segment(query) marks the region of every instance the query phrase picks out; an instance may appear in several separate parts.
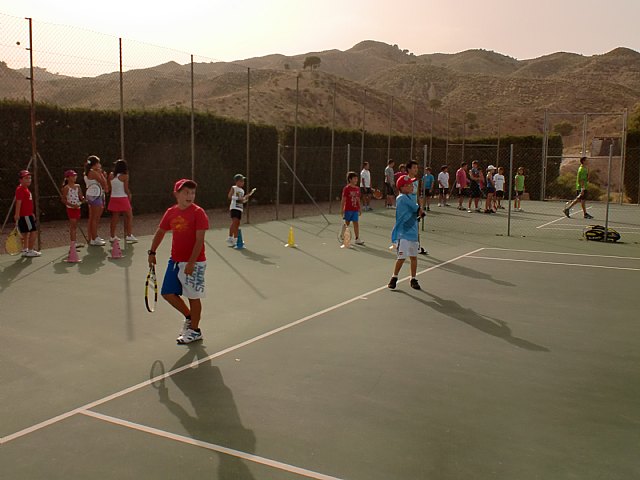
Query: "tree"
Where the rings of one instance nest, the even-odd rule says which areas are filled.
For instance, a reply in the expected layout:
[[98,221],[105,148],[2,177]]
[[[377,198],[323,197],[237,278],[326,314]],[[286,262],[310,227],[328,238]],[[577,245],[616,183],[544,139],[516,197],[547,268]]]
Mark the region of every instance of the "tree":
[[570,122],[564,121],[561,122],[556,124],[555,124],[553,128],[553,131],[558,134],[562,136],[570,136],[574,129],[574,124],[573,126]]
[[311,70],[313,70],[318,68],[319,67],[321,63],[321,59],[319,57],[315,56],[308,56],[310,57],[306,57],[303,66],[303,70],[310,66]]

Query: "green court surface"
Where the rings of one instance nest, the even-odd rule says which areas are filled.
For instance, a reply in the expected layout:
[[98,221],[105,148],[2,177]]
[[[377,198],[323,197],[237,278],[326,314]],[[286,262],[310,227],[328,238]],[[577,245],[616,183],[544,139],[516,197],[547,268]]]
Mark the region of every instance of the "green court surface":
[[[621,244],[590,243],[580,239],[582,220],[566,219],[551,206],[530,213],[526,231],[563,227],[547,237],[533,234],[508,237],[495,232],[464,232],[457,225],[447,230],[443,212],[433,212],[421,237],[430,255],[419,257],[420,292],[409,287],[406,264],[395,292],[386,287],[396,257],[388,247],[394,211],[376,210],[361,217],[363,247],[340,249],[337,240],[339,217],[332,215],[328,226],[321,217],[243,226],[244,249],[227,248],[223,228],[207,232],[207,293],[202,324],[204,340],[188,347],[175,345],[182,319],[161,299],[154,314],[145,311],[143,294],[149,236],[126,250],[124,259],[112,260],[100,246],[81,251],[82,264],[65,264],[66,248],[51,249],[35,260],[0,256],[0,295],[3,344],[0,354],[0,461],[3,479],[140,478],[413,480],[418,479],[640,479],[640,317],[635,299],[640,283],[640,247],[631,228]],[[169,252],[169,237],[158,252],[160,277]],[[291,225],[298,248],[283,247]],[[459,212],[447,212],[451,226]],[[165,368],[162,379],[153,365]],[[480,214],[463,221],[478,222]]]

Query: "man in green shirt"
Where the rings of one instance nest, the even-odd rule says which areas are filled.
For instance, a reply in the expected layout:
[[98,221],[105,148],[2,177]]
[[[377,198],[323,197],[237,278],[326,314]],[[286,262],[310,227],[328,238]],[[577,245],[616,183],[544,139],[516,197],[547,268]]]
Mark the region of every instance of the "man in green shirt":
[[567,203],[563,212],[570,219],[570,209],[580,201],[585,220],[594,218],[586,211],[586,197],[588,182],[588,171],[586,163],[588,158],[583,156],[580,160],[580,166],[578,169],[576,181],[576,189],[577,197],[572,201]]

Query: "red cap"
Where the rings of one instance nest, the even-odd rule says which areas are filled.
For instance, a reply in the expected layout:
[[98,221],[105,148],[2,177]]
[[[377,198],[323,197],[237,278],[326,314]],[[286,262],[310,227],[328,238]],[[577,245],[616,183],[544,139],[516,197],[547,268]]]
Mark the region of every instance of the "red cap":
[[414,178],[414,179],[410,178],[408,175],[404,175],[400,177],[399,177],[396,183],[397,188],[399,189],[406,185],[412,184],[414,182],[418,180],[418,178]]
[[190,188],[196,188],[197,186],[196,182],[190,179],[188,179],[184,178],[179,180],[174,184],[174,192],[177,192],[181,190],[185,185],[185,184],[189,184]]
[[21,170],[19,173],[19,178],[21,179],[27,176],[31,176],[31,173],[27,170]]
[[70,169],[70,170],[65,171],[64,176],[66,178],[72,176],[77,176],[77,174],[74,170]]

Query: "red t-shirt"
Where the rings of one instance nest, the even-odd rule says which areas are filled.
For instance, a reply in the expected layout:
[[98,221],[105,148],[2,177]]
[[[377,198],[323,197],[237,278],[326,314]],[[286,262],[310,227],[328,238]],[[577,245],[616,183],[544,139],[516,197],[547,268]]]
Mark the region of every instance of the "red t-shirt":
[[345,207],[345,211],[360,211],[360,188],[356,186],[346,185],[343,189],[342,194],[342,198],[345,199],[344,203]]
[[[196,231],[201,230],[207,230],[209,226],[208,218],[204,210],[198,206],[194,204],[183,210],[176,205],[167,209],[160,223],[159,228],[163,230],[171,230],[173,233],[171,256],[172,260],[176,262],[188,262],[191,256],[195,242],[196,235]],[[196,260],[198,262],[206,260],[204,245]]]
[[18,201],[22,201],[19,214],[20,217],[25,217],[34,215],[34,211],[33,204],[32,195],[29,189],[25,186],[19,185],[16,190],[15,195],[16,202]]

